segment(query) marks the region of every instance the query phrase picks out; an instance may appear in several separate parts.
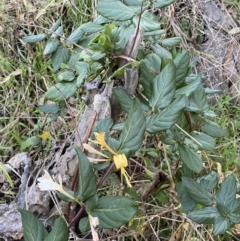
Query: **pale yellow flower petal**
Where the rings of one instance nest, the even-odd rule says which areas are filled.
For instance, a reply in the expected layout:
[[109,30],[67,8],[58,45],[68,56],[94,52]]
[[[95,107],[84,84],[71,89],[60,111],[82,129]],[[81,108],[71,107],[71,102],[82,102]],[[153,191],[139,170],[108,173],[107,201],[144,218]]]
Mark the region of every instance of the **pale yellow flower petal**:
[[114,155],[113,158],[116,168],[121,170],[121,175],[123,175],[128,186],[131,187],[133,186],[131,185],[129,180],[129,176],[125,169],[128,165],[127,159],[125,155],[126,154],[117,154],[119,155]]
[[114,155],[116,155],[116,153],[111,149],[107,143],[106,144],[104,137],[105,139],[105,132],[101,132],[99,133],[95,132],[94,135],[95,133],[95,137],[97,141],[97,142],[101,147],[101,149],[106,149]]
[[107,159],[108,159],[110,158],[106,155],[98,151],[88,144],[84,143],[83,144],[84,149],[85,149],[89,152],[93,154],[96,154],[106,158]]
[[94,163],[95,161],[95,163],[98,162],[105,162],[110,160],[108,159],[94,158],[88,157],[89,161]]

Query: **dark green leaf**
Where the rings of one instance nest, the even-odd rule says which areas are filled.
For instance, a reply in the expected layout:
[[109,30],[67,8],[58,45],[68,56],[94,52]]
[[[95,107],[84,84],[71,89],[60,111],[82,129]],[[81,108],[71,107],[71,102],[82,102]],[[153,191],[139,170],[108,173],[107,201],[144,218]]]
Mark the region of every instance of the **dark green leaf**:
[[44,34],[40,34],[36,35],[32,35],[21,38],[24,39],[22,40],[29,43],[33,43],[41,41],[45,39],[46,35]]
[[176,123],[181,114],[183,108],[185,107],[187,98],[186,96],[182,96],[184,97],[179,97],[174,100],[170,105],[161,112],[158,114],[157,114],[150,116],[147,117],[147,126],[146,130],[150,133],[156,133],[160,131],[168,129]]
[[109,0],[107,1],[100,1],[96,7],[98,12],[103,16],[107,18],[112,20],[123,21],[131,19],[135,14],[132,8],[125,5],[122,2],[118,1],[113,1]]
[[224,137],[227,133],[227,129],[223,129],[216,123],[212,121],[206,120],[204,120],[202,125],[201,130],[207,134],[213,137]]
[[171,103],[174,96],[176,83],[175,76],[176,69],[174,64],[171,61],[163,70],[160,74],[158,74],[153,81],[152,94],[149,100],[150,106],[153,108],[163,108],[167,106]]
[[74,67],[76,71],[79,75],[77,79],[77,85],[78,87],[82,84],[84,80],[88,75],[89,68],[89,64],[85,62],[82,62],[78,61],[75,65]]
[[96,178],[92,168],[92,166],[85,154],[82,151],[79,147],[75,147],[76,152],[78,157],[79,163],[79,178],[78,176],[79,181],[78,190],[78,194],[77,198],[79,201],[83,201],[92,196],[96,193]]
[[40,142],[41,138],[37,136],[33,136],[26,139],[26,140],[21,143],[20,151],[21,149],[21,151],[27,148],[27,147],[34,146],[38,145]]
[[204,189],[203,188],[200,184],[196,182],[192,179],[187,177],[182,177],[182,182],[186,189],[189,194],[192,198],[194,200],[198,203],[204,206],[212,206],[213,204],[213,195],[209,192]]
[[142,144],[143,139],[146,125],[145,121],[145,117],[143,113],[140,105],[137,99],[135,98],[132,103],[130,110],[129,110],[127,119],[126,119],[124,127],[119,139],[120,144],[119,151],[122,153],[130,149],[132,153],[134,153],[139,149]]
[[233,174],[227,176],[222,183],[220,189],[217,191],[216,198],[217,203],[219,203],[225,206],[233,205],[232,204],[236,197],[237,188],[236,184],[236,180]]
[[216,207],[206,207],[206,208],[198,210],[195,210],[191,212],[187,215],[189,219],[190,219],[197,223],[202,224],[213,224],[216,217],[220,216],[220,214],[217,209]]
[[[159,30],[160,26],[160,22],[159,21],[155,15],[149,11],[145,11],[141,16],[140,25],[141,29],[145,32]],[[139,16],[134,16],[133,21],[134,25],[137,26],[139,21]]]
[[133,203],[135,203],[135,201],[129,198],[121,196],[107,196],[100,198],[98,202],[97,208],[91,212],[91,216],[98,217],[99,221],[99,228],[104,229],[111,229],[119,227],[130,221],[133,218],[137,211],[137,206]]
[[144,90],[143,93],[148,99],[151,97],[152,91],[153,79],[154,77],[146,63],[143,60],[140,64],[139,71],[140,69],[139,81],[141,85],[142,85]]
[[84,34],[84,32],[81,28],[81,25],[80,27],[75,30],[75,31],[71,33],[69,37],[66,39],[66,43],[70,45],[71,45],[78,42],[80,39],[81,41],[81,39]]
[[92,133],[96,132],[98,133],[102,132],[109,133],[111,126],[112,128],[113,122],[112,118],[106,118],[104,119],[99,121],[93,128]]
[[235,213],[231,213],[229,217],[230,221],[235,224],[239,224],[240,222],[240,216],[239,215]]
[[216,188],[219,180],[219,177],[217,173],[213,171],[211,171],[211,172],[207,174],[207,175],[200,178],[200,183],[203,188],[210,192],[215,188]]
[[229,210],[233,213],[240,213],[240,198],[238,198],[234,200],[229,206]]
[[172,55],[169,51],[158,44],[154,44],[152,45],[151,46],[151,47],[154,52],[155,53],[161,58],[168,59],[172,59]]
[[147,32],[143,32],[145,33],[142,35],[147,37],[148,36],[152,36],[161,35],[165,33],[165,30],[159,29],[157,30]]
[[180,144],[179,143],[178,148],[181,160],[185,163],[188,167],[189,168],[195,172],[198,173],[202,171],[202,161],[201,156],[196,153],[188,147]]
[[188,85],[176,90],[176,91],[175,95],[178,96],[176,95],[181,95],[183,94],[187,96],[189,96],[198,88],[201,83],[201,76],[199,76],[201,75],[197,76],[197,78],[189,84]]
[[116,97],[120,104],[122,108],[122,109],[128,113],[130,112],[133,101],[132,97],[128,94],[126,92],[123,88],[114,88],[113,91],[114,96]]
[[43,52],[43,55],[47,55],[53,53],[58,48],[59,44],[59,40],[56,38],[54,39],[49,39],[46,43],[45,48]]
[[42,223],[34,214],[29,211],[22,209],[18,208],[18,210],[21,214],[22,218],[23,230],[24,240],[27,241],[43,241],[48,235],[48,233],[46,229]]
[[179,198],[181,202],[181,209],[187,212],[188,211],[189,211],[193,210],[197,203],[198,202],[194,201],[188,193],[185,186],[181,183],[177,183],[176,186],[176,190],[178,194]]
[[[69,197],[59,192],[57,192],[58,197],[65,202],[72,202],[73,200]],[[70,189],[68,189],[64,188],[64,192],[65,191],[70,195],[73,197],[75,196],[75,193]]]
[[220,204],[222,203],[217,203],[217,208],[219,212],[221,215],[221,216],[226,217],[228,217],[230,213],[230,211],[228,207],[224,205]]
[[156,0],[154,3],[154,7],[157,8],[162,8],[168,6],[176,0]]
[[38,105],[38,108],[43,112],[49,114],[54,114],[58,112],[59,110],[59,106],[57,105],[52,104],[54,105]]
[[144,60],[143,61],[151,72],[152,69],[156,74],[160,73],[161,65],[161,58],[157,55],[153,53],[154,54],[148,54]]
[[80,26],[81,30],[82,30],[86,33],[95,33],[101,31],[104,27],[104,26],[90,21],[90,22],[84,24]]
[[51,58],[52,62],[53,69],[56,71],[59,69],[62,63],[66,63],[69,58],[70,54],[70,53],[69,49],[62,47],[58,47],[57,51],[54,54]]
[[188,51],[184,51],[176,57],[173,61],[176,67],[176,80],[177,86],[179,86],[184,82],[186,77],[188,73],[189,61],[190,58],[189,53]]
[[62,217],[59,217],[55,222],[51,232],[50,233],[44,240],[45,241],[68,241],[68,235],[69,237],[68,230],[68,229],[65,222]]
[[96,193],[95,195],[94,195],[87,199],[86,203],[85,204],[85,210],[89,213],[97,207],[98,199],[98,197]]
[[78,226],[81,233],[84,234],[86,231],[90,230],[90,225],[88,217],[85,217],[81,219]]
[[58,83],[55,85],[50,87],[46,93],[44,94],[44,98],[49,100],[57,102],[62,100],[67,99],[72,96],[75,92],[77,88],[76,83],[74,82],[60,82],[62,83]]
[[60,25],[61,23],[62,17],[60,17],[53,25],[50,29],[52,31],[56,31]]
[[225,233],[230,227],[230,220],[227,218],[221,216],[217,216],[214,220],[213,231],[213,235],[220,235]]
[[63,72],[58,75],[58,79],[60,82],[65,80],[66,81],[72,81],[75,77],[73,73],[74,72],[69,71],[65,71]]
[[164,45],[164,46],[171,47],[172,47],[181,43],[181,38],[177,37],[172,37],[174,38],[168,38],[160,40],[160,43]]
[[200,112],[204,114],[205,111],[206,113],[209,109],[209,106],[207,102],[205,91],[203,86],[201,85],[199,85],[199,86],[195,92],[191,95],[190,99],[189,106],[186,107],[186,110],[194,112]]
[[191,132],[190,135],[196,140],[200,143],[202,144],[200,145],[197,143],[196,143],[198,146],[200,150],[205,150],[210,151],[214,150],[215,146],[216,142],[215,144],[215,139],[214,139],[210,136],[206,134],[200,132],[194,131],[195,132]]

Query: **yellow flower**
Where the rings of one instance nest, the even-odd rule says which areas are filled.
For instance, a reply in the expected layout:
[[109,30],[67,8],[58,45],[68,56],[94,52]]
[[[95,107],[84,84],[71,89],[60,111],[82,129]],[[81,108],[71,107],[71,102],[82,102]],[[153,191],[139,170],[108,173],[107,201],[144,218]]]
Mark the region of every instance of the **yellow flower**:
[[[120,169],[121,173],[121,176],[125,176],[124,177],[128,186],[131,187],[132,187],[129,180],[129,176],[125,169],[128,165],[128,162],[126,157],[125,154],[119,154],[112,150],[109,146],[105,141],[105,132],[101,132],[99,133],[95,132],[94,134],[95,134],[96,141],[91,141],[94,143],[100,145],[102,151],[103,149],[108,150],[112,155],[113,153],[113,160],[117,169]],[[108,161],[110,158],[107,156],[96,150],[89,145],[87,144],[83,144],[84,148],[90,152],[91,153],[97,154],[108,159],[99,159],[89,158],[89,160],[93,162]]]
[[118,155],[114,155],[113,158],[116,168],[121,170],[121,175],[123,175],[128,186],[131,187],[133,186],[131,185],[129,180],[129,176],[125,169],[128,165],[127,159],[125,155],[126,154],[116,154]]
[[93,133],[95,134],[95,137],[97,141],[95,141],[93,142],[100,145],[102,150],[106,149],[111,153],[114,155],[116,155],[116,153],[111,149],[107,143],[106,144],[104,137],[105,139],[105,132],[98,133],[97,132]]
[[44,140],[45,140],[50,137],[50,132],[49,131],[45,131],[40,135],[39,136],[40,138]]
[[59,184],[56,182],[54,182],[49,173],[45,170],[43,171],[45,172],[43,176],[37,179],[39,182],[38,184],[41,191],[57,191],[61,193],[71,199],[75,201],[75,198],[68,193],[63,189],[61,176],[59,174]]

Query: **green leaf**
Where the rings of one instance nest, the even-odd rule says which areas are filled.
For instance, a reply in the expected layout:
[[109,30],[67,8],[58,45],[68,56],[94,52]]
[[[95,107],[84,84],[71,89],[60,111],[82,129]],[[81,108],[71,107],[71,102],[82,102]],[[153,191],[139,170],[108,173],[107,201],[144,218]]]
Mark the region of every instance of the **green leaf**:
[[80,26],[80,29],[86,33],[95,33],[101,31],[104,27],[104,26],[90,21],[90,22],[84,24]]
[[43,112],[49,114],[54,114],[58,112],[59,110],[59,106],[57,105],[52,104],[54,105],[38,105],[38,108]]
[[154,3],[154,7],[157,8],[162,8],[168,6],[176,0],[156,0]]
[[81,219],[78,226],[81,233],[84,234],[86,231],[90,230],[90,225],[88,217],[85,217]]
[[85,210],[88,212],[86,213],[91,213],[91,211],[95,209],[97,206],[98,201],[98,197],[96,193],[95,195],[94,195],[87,199],[86,203],[85,204]]
[[87,157],[82,151],[79,147],[75,147],[76,152],[78,157],[79,163],[79,177],[78,194],[77,198],[79,201],[83,201],[92,196],[96,193],[96,178],[92,168],[92,166]]
[[213,224],[216,217],[220,216],[220,214],[217,209],[216,207],[207,207],[199,210],[195,210],[191,212],[187,215],[188,218],[197,223],[202,224]]
[[60,17],[52,26],[50,29],[50,31],[56,31],[60,25],[61,23],[62,17]]
[[59,69],[62,63],[66,63],[68,61],[70,54],[70,53],[69,49],[62,47],[58,47],[57,51],[54,54],[51,58],[52,62],[53,69],[56,71]]
[[178,183],[177,182],[175,189],[176,187],[176,190],[178,194],[179,198],[181,202],[181,209],[187,212],[188,211],[189,211],[193,210],[197,203],[196,201],[192,199],[192,198],[188,193],[185,186],[184,186],[182,182]]
[[[59,192],[57,192],[58,197],[65,202],[72,202],[73,200],[69,197]],[[75,196],[75,193],[70,189],[68,189],[64,187],[64,191],[65,191],[70,195],[73,197]]]
[[217,203],[217,208],[221,216],[228,218],[230,211],[228,207],[224,205],[220,204],[222,203]]
[[44,94],[44,98],[49,100],[57,102],[62,100],[67,99],[72,96],[75,92],[77,88],[76,83],[74,82],[60,82],[62,83],[58,83],[55,85],[50,87],[46,93]]
[[145,37],[150,36],[154,36],[155,37],[157,35],[161,35],[165,33],[165,30],[159,29],[157,30],[146,32],[144,32],[143,36],[147,36]]
[[180,117],[182,111],[186,104],[187,97],[185,96],[181,97],[179,97],[174,100],[170,105],[158,114],[157,114],[150,116],[147,117],[147,126],[146,130],[150,133],[153,134],[163,130],[169,129],[172,126],[177,122],[179,117]]
[[64,241],[68,241],[68,235],[69,237],[68,230],[68,229],[64,220],[62,217],[59,217],[55,222],[51,232],[50,233],[44,240],[45,241],[60,241],[58,240]]
[[189,106],[186,107],[186,110],[194,112],[201,112],[203,114],[209,110],[209,106],[207,102],[205,91],[203,86],[201,85],[199,85],[199,86],[195,92],[191,95],[190,99]]
[[43,52],[43,55],[47,55],[53,53],[58,48],[59,44],[59,40],[56,38],[52,39],[49,39],[46,43],[45,48]]
[[[98,133],[102,132],[109,133],[110,129],[113,125],[113,121],[112,118],[107,118],[100,120],[93,128],[92,133],[96,132]],[[93,138],[93,133],[92,136]]]
[[97,205],[97,208],[90,213],[94,217],[98,217],[99,221],[99,228],[104,229],[110,229],[117,228],[123,225],[131,220],[137,212],[137,206],[135,205],[135,201],[129,198],[121,196],[107,196],[100,198]]
[[194,131],[195,132],[191,132],[190,135],[196,140],[200,143],[202,144],[200,145],[197,143],[196,143],[198,146],[200,150],[205,150],[210,151],[214,150],[216,142],[215,143],[215,139],[208,135],[200,132]]
[[146,125],[145,121],[145,117],[143,113],[140,105],[137,99],[135,98],[132,103],[131,107],[128,113],[128,116],[125,122],[123,131],[121,133],[119,140],[120,144],[119,151],[122,153],[130,149],[131,153],[135,153],[140,147],[142,144],[143,139]]
[[192,198],[194,200],[198,203],[204,206],[212,206],[213,204],[213,195],[209,192],[204,189],[203,188],[200,184],[196,182],[192,179],[187,177],[182,177],[182,182],[184,186],[185,186],[187,191]]
[[201,156],[196,153],[188,147],[180,144],[179,142],[178,148],[181,160],[187,165],[187,167],[197,173],[201,172],[202,170],[202,161]]
[[158,74],[153,81],[152,94],[149,100],[150,106],[153,108],[163,108],[167,106],[171,103],[174,96],[176,83],[175,76],[176,69],[174,64],[171,61],[163,70],[160,74]]
[[158,44],[154,43],[156,44],[152,44],[151,47],[151,48],[154,52],[155,53],[161,58],[166,59],[172,59],[172,55],[169,51]]
[[235,224],[239,224],[240,222],[240,216],[239,215],[235,213],[231,213],[229,216],[230,221]]
[[217,192],[216,197],[216,202],[221,204],[225,206],[227,206],[231,205],[234,201],[236,197],[237,189],[236,180],[233,174],[227,176],[222,183],[220,188]]
[[213,235],[220,235],[225,233],[230,227],[230,220],[227,218],[220,216],[219,216],[214,219],[213,231]]
[[123,88],[114,88],[113,91],[114,96],[116,97],[120,104],[122,108],[122,109],[128,113],[130,112],[133,101],[132,97],[128,94],[126,92]]
[[152,69],[156,74],[160,73],[161,65],[161,58],[157,55],[154,53],[150,54],[148,54],[143,61],[151,72]]
[[48,233],[46,229],[40,220],[33,214],[29,211],[20,208],[16,209],[21,213],[23,228],[24,241],[43,241],[48,235]]
[[176,67],[176,80],[177,86],[179,86],[184,82],[186,77],[188,73],[189,62],[190,58],[189,53],[188,51],[184,51],[176,57],[173,61]]
[[167,47],[172,47],[181,43],[181,38],[177,37],[172,37],[174,38],[168,38],[160,40],[160,43]]
[[71,45],[78,42],[80,39],[81,41],[81,39],[84,34],[84,32],[81,28],[81,25],[80,27],[75,30],[75,31],[71,33],[69,37],[66,39],[66,43],[70,45]]
[[[148,11],[146,11],[141,15],[140,24],[140,28],[145,32],[159,30],[160,26],[160,23],[156,16],[152,13]],[[139,16],[134,16],[133,21],[134,25],[137,26],[139,21]]]
[[202,125],[201,130],[207,134],[213,137],[224,137],[227,133],[227,129],[223,129],[216,123],[212,121],[208,120],[204,120]]
[[32,35],[21,38],[24,39],[22,40],[29,43],[33,43],[41,41],[45,39],[46,35],[44,34],[40,34],[36,35]]
[[58,79],[60,82],[65,80],[66,81],[72,81],[75,77],[73,73],[74,72],[69,71],[65,71],[63,72],[58,75]]
[[230,205],[229,208],[232,214],[233,213],[240,213],[240,198],[235,199]]
[[21,151],[31,146],[35,146],[39,144],[41,139],[41,138],[37,136],[33,136],[26,139],[26,140],[21,143],[20,151],[21,149]]
[[125,5],[122,2],[118,1],[113,1],[110,0],[106,1],[100,1],[97,6],[96,8],[99,13],[103,16],[107,18],[112,20],[123,21],[131,19],[135,14],[132,8]]
[[178,96],[176,95],[181,95],[183,94],[187,96],[189,96],[198,88],[201,83],[201,77],[199,74],[196,79],[189,84],[188,85],[176,90],[175,95]]
[[211,172],[207,174],[207,175],[200,178],[200,183],[203,188],[210,192],[215,188],[217,187],[219,179],[219,177],[217,173],[213,171],[211,171]]
[[84,80],[88,75],[89,68],[89,64],[85,62],[79,61],[75,64],[75,66],[74,67],[76,71],[79,75],[77,79],[77,85],[78,87],[82,84]]
[[149,68],[145,62],[146,61],[142,61],[140,64],[139,71],[140,71],[139,78],[139,83],[142,85],[144,90],[143,93],[148,99],[151,97],[152,91],[153,79],[154,77],[152,73],[151,72],[151,68],[149,72]]

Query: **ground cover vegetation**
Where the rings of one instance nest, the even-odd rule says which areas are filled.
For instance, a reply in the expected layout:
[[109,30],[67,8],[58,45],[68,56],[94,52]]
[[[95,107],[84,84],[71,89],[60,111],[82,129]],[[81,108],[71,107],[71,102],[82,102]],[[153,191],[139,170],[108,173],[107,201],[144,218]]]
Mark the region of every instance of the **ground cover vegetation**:
[[[14,199],[18,190],[13,184],[16,177],[5,169],[4,163],[15,154],[21,151],[27,151],[34,161],[47,158],[52,149],[53,141],[64,139],[71,133],[75,132],[78,145],[74,146],[78,160],[76,178],[72,190],[62,185],[61,177],[55,180],[51,176],[51,170],[42,171],[36,179],[41,191],[57,191],[58,199],[79,207],[70,217],[61,210],[50,233],[46,229],[40,220],[30,212],[20,208],[23,224],[24,240],[68,240],[69,236],[105,240],[109,238],[123,238],[127,240],[228,240],[237,239],[236,225],[240,223],[239,210],[240,200],[238,196],[239,189],[238,172],[239,152],[238,148],[239,138],[239,106],[232,104],[232,97],[227,92],[217,98],[217,103],[211,107],[208,103],[208,95],[215,95],[219,90],[204,87],[205,75],[198,72],[197,51],[187,48],[187,38],[195,37],[194,41],[200,45],[204,40],[203,27],[200,20],[193,26],[183,18],[178,23],[184,34],[176,37],[176,23],[169,21],[181,2],[170,1],[110,1],[102,0],[95,2],[76,1],[72,3],[60,1],[54,5],[48,4],[34,17],[29,14],[28,18],[34,20],[17,24],[12,22],[15,16],[2,15],[3,21],[9,24],[9,31],[5,31],[1,38],[1,70],[2,74],[0,107],[1,117],[0,121],[2,138],[0,145],[1,157],[1,168],[7,181],[2,189],[2,202],[7,203]],[[34,7],[26,3],[21,6],[20,14],[27,14],[27,9],[33,11]],[[86,134],[84,138],[77,124],[87,125]],[[238,3],[233,2],[231,7],[238,11]],[[82,120],[85,113],[87,120]],[[40,25],[38,19],[44,20]],[[45,169],[44,162],[41,168]]]

